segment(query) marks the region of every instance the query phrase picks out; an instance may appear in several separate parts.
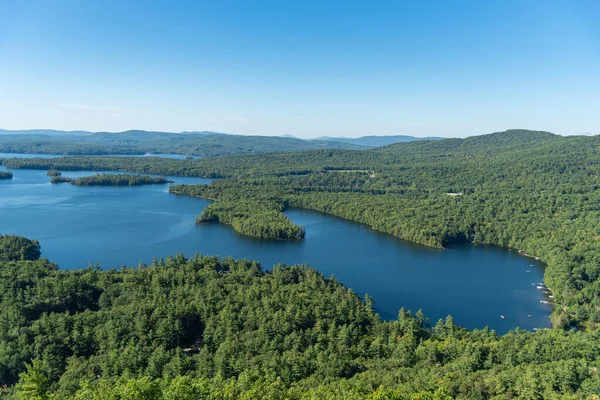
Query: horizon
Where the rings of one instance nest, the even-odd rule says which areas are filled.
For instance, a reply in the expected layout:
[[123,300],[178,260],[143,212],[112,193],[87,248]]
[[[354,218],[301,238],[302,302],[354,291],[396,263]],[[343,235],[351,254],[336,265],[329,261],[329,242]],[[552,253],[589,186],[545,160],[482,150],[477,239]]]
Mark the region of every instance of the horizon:
[[315,2],[241,1],[148,1],[8,0],[0,4],[0,122],[9,130],[49,129],[70,131],[113,132],[136,130],[168,132],[209,131],[261,136],[292,136],[302,139],[323,137],[352,138],[365,136],[466,137],[503,131],[513,126],[563,135],[584,135],[600,131],[597,94],[600,90],[600,27],[595,23],[600,15],[600,3],[589,0],[574,2],[560,0],[523,2],[512,0],[500,3],[426,1],[422,2]]
[[78,132],[92,134],[104,133],[113,134],[120,134],[128,132],[136,132],[159,133],[172,134],[176,135],[181,134],[210,134],[221,135],[244,136],[273,137],[287,138],[311,141],[312,140],[321,140],[326,141],[329,139],[356,139],[370,137],[412,137],[418,139],[462,139],[497,134],[511,131],[544,132],[563,137],[572,136],[595,136],[599,134],[595,133],[587,132],[568,134],[561,134],[553,132],[541,130],[518,128],[511,128],[500,131],[480,133],[461,137],[453,136],[425,136],[403,135],[373,135],[351,136],[330,136],[308,137],[298,137],[290,134],[276,135],[245,134],[241,133],[229,132],[201,131],[182,131],[178,132],[172,131],[163,131],[139,129],[130,129],[122,131],[91,131],[80,129],[68,130],[37,128],[18,130],[0,128],[0,135],[20,134],[26,135],[33,131],[49,131],[65,133],[76,133]]

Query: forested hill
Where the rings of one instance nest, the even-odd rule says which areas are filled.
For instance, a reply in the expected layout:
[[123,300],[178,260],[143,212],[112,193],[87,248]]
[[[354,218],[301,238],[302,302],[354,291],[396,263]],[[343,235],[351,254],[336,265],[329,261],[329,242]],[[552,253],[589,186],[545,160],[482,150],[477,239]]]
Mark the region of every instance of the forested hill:
[[39,242],[19,237],[0,235],[0,398],[36,400],[136,400],[333,399],[356,400],[408,399],[423,400],[480,399],[596,399],[600,389],[600,332],[569,332],[546,328],[535,333],[517,330],[500,337],[488,329],[469,331],[455,325],[450,317],[431,325],[421,312],[412,313],[401,308],[395,321],[382,321],[373,309],[372,298],[363,299],[335,280],[304,266],[278,266],[265,273],[256,262],[198,256],[187,259],[180,255],[156,261],[152,265],[114,270],[87,269],[63,271],[46,259],[41,259]]
[[237,154],[252,154],[270,152],[282,152],[303,151],[324,148],[336,148],[359,149],[364,147],[348,143],[321,140],[317,141],[309,141],[292,138],[260,136],[230,135],[211,132],[198,132],[182,134],[159,132],[137,131],[129,131],[118,133],[112,133],[66,132],[62,134],[52,131],[45,134],[37,132],[46,132],[42,130],[27,134],[20,134],[8,133],[0,134],[0,153],[62,154],[67,155],[100,155],[119,154],[142,155],[147,153],[158,154],[174,154],[207,157],[232,155]]
[[442,141],[421,141],[408,144],[396,143],[376,150],[391,155],[411,155],[416,158],[425,157],[430,157],[438,155],[447,157],[457,155],[473,156],[511,152],[518,152],[529,149],[543,150],[545,145],[556,144],[563,145],[570,141],[576,140],[577,137],[564,137],[543,131],[513,130],[471,137],[463,139],[446,139]]
[[116,133],[100,132],[43,130],[10,131],[0,129],[0,152],[11,153],[80,155],[142,155],[147,153],[160,154],[172,154],[208,157],[241,154],[254,154],[270,152],[290,152],[320,149],[365,149],[383,146],[399,142],[407,142],[421,140],[437,140],[443,138],[420,138],[409,136],[367,136],[356,138],[347,138],[325,137],[305,140],[287,136],[281,137],[235,135],[207,131],[174,133],[134,130]]
[[364,136],[356,138],[330,137],[326,136],[315,139],[315,140],[319,140],[343,142],[368,147],[379,147],[389,145],[395,143],[399,143],[423,140],[440,140],[444,138],[440,137],[418,137],[402,135],[376,136],[372,135],[370,136]]

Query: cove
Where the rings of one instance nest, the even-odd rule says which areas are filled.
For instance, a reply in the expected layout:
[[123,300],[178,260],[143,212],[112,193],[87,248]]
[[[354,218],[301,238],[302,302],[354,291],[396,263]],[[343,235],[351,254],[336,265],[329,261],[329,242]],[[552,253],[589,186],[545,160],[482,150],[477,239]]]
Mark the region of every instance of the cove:
[[[400,307],[415,310],[422,309],[432,323],[451,314],[457,324],[473,329],[488,326],[501,334],[517,327],[525,329],[549,327],[550,306],[539,302],[549,300],[535,285],[543,280],[543,265],[514,251],[487,246],[464,245],[442,250],[432,249],[404,242],[361,225],[321,213],[304,210],[288,210],[287,214],[296,223],[306,227],[306,240],[289,242],[252,239],[236,233],[231,227],[217,224],[196,225],[194,220],[209,202],[205,200],[169,194],[167,185],[132,187],[80,187],[67,184],[51,185],[45,171],[13,170],[14,179],[0,181],[0,233],[21,235],[40,241],[43,256],[57,263],[62,269],[85,268],[91,263],[97,263],[103,268],[116,268],[152,262],[153,258],[182,253],[189,257],[196,253],[259,260],[266,270],[278,263],[293,264],[307,264],[328,276],[332,275],[361,296],[367,293],[373,298],[375,307],[383,318],[394,319]],[[177,183],[209,183],[209,179],[170,177]],[[65,177],[88,176],[94,172],[64,172]]]

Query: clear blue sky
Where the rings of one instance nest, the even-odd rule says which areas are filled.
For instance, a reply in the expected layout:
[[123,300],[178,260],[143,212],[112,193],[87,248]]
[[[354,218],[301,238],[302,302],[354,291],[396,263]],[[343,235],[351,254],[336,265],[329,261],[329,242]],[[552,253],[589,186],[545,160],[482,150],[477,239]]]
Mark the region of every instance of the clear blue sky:
[[302,137],[406,134],[460,137],[513,128],[549,130],[561,134],[600,133],[600,1],[507,0],[497,1],[392,1],[243,0],[239,1],[61,0],[44,1],[0,0],[0,127],[7,129],[51,128],[72,130],[115,131],[138,129],[170,131],[209,130],[233,133],[272,135],[290,134]]

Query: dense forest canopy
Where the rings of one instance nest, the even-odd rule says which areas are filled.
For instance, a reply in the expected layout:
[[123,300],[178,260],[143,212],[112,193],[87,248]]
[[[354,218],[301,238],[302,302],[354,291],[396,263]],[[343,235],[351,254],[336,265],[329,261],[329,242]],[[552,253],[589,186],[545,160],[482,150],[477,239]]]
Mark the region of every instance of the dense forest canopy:
[[[544,329],[535,333],[517,330],[500,337],[488,329],[468,331],[455,325],[450,317],[431,325],[422,313],[400,310],[396,321],[382,321],[373,310],[371,298],[362,299],[333,278],[327,278],[306,266],[278,266],[266,273],[256,262],[198,256],[187,259],[180,255],[145,266],[115,270],[88,269],[63,271],[45,259],[0,260],[0,397],[27,399],[241,399],[406,399],[439,400],[485,398],[553,399],[594,397],[600,390],[600,329],[591,332]],[[28,239],[7,237],[11,240],[29,247]]]
[[133,174],[98,174],[74,179],[62,176],[59,172],[57,175],[53,175],[50,182],[55,184],[60,183],[71,183],[72,185],[83,186],[133,186],[159,184],[173,183],[173,181],[163,177],[156,177]]
[[16,261],[29,260],[31,261],[39,259],[40,255],[41,255],[39,242],[35,240],[31,240],[20,236],[12,235],[0,235],[0,261]]
[[11,168],[122,170],[150,173],[227,178],[205,186],[172,187],[174,191],[215,199],[215,206],[232,213],[241,212],[246,219],[260,221],[264,210],[276,210],[270,219],[276,223],[283,220],[282,207],[299,207],[322,211],[365,224],[403,239],[439,248],[454,242],[476,242],[511,247],[539,257],[546,263],[545,282],[553,292],[557,306],[552,318],[555,327],[579,326],[595,330],[600,322],[600,137],[563,137],[544,132],[514,130],[470,138],[401,143],[366,151],[344,150],[320,150],[307,152],[233,156],[199,160],[127,159],[117,157],[3,160],[4,165]]

